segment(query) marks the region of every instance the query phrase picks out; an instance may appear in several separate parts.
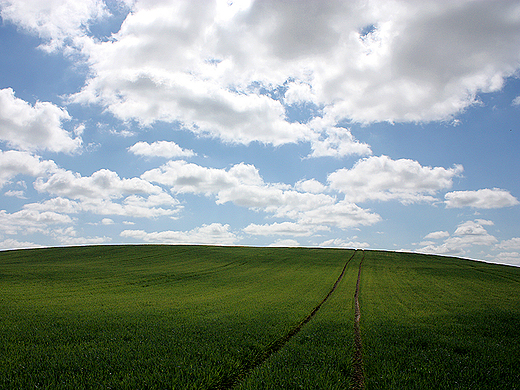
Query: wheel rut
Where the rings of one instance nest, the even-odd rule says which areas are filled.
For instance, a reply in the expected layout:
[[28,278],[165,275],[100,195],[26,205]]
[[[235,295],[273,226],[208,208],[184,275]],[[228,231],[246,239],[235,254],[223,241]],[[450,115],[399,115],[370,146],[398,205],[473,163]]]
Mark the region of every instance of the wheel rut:
[[348,265],[355,255],[357,251],[354,252],[344,265],[341,273],[329,292],[321,302],[301,321],[285,335],[268,345],[266,349],[252,361],[242,367],[242,371],[237,374],[232,376],[227,376],[215,385],[209,387],[208,390],[230,390],[238,386],[243,379],[254,369],[259,366],[277,352],[293,337],[301,330],[303,326],[309,322],[314,317],[321,307],[329,298],[334,292],[341,281],[344,275]]
[[354,333],[354,350],[352,374],[351,390],[360,390],[365,388],[363,364],[362,358],[363,352],[360,325],[360,320],[361,316],[359,298],[359,289],[361,274],[361,269],[365,254],[363,250],[363,256],[360,262],[354,297],[355,299],[355,310]]

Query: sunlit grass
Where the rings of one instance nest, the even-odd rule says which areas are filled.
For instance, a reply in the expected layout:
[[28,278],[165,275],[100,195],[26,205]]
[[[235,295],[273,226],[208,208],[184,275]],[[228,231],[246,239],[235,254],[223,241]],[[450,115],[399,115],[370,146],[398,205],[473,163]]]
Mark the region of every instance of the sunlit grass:
[[352,358],[353,354],[354,300],[354,295],[359,263],[363,253],[358,251],[347,267],[343,278],[335,291],[319,310],[314,318],[277,353],[261,366],[254,370],[237,389],[241,390],[278,389],[349,389],[351,382]]
[[361,289],[362,326],[366,389],[511,389],[520,388],[520,271],[515,268],[450,258],[386,252],[374,252],[368,251],[363,265]]
[[2,319],[0,327],[0,388],[165,388],[188,389],[209,388],[236,375],[270,343],[283,335],[309,313],[327,293],[342,269],[349,252],[334,250],[143,246],[137,247],[85,247],[6,252],[0,254],[0,315]]
[[[332,389],[350,388],[352,373],[354,305],[353,300],[359,262],[363,254],[358,251],[347,267],[341,283],[312,319],[298,333],[260,365],[256,366],[274,342],[284,337],[302,321],[330,291],[352,251],[327,249],[213,247],[199,246],[95,246],[78,248],[57,248],[0,252],[0,389],[78,389],[208,389],[227,388],[239,378],[237,389],[277,389],[281,388]],[[388,252],[366,251],[361,274],[361,325],[366,389],[516,389],[520,380],[520,269],[451,258]]]

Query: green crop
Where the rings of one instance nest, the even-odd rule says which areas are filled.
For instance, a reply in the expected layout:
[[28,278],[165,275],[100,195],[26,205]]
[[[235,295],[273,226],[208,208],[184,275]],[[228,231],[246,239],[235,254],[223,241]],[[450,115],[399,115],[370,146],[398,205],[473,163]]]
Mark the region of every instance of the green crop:
[[345,264],[348,252],[339,250],[202,247],[143,246],[128,247],[102,247],[64,248],[6,252],[0,253],[0,319],[0,388],[11,389],[44,388],[60,389],[85,388],[119,388],[126,389],[151,388],[194,389],[219,387],[231,383],[275,340],[279,339],[304,318],[328,292]]
[[364,346],[365,381],[367,389],[520,389],[520,270],[516,268],[452,258],[387,252],[367,252],[362,271],[361,296],[361,323]]
[[[359,266],[362,259],[360,286],[362,357],[366,389],[520,389],[520,269],[453,258],[390,252],[300,248],[264,248],[150,245],[146,246],[101,246],[41,249],[0,252],[0,389],[238,389],[344,389],[361,387],[354,379],[354,296]],[[333,292],[329,292],[344,269],[344,274]]]
[[354,307],[354,290],[356,283],[359,263],[362,257],[362,252],[358,252],[348,264],[343,278],[335,291],[306,326],[286,344],[284,348],[252,373],[237,389],[241,390],[278,389],[350,389],[353,351]]

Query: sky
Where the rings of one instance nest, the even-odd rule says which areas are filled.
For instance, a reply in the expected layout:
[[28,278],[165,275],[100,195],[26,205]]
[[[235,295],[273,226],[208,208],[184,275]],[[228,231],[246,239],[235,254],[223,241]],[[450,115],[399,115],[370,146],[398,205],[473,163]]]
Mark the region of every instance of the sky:
[[454,256],[520,266],[520,1],[459,0],[455,1],[221,0],[217,1],[107,0],[0,0],[0,249],[120,243],[214,244],[219,245],[332,247],[398,250]]

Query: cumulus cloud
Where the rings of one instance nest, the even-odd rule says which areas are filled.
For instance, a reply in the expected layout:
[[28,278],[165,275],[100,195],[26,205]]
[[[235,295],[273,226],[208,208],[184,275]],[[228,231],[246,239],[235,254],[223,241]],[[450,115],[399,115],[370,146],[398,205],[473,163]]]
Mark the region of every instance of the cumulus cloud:
[[[369,2],[328,0],[319,2],[237,1],[233,2],[147,1],[136,2],[117,34],[106,42],[82,40],[82,54],[88,57],[91,75],[81,92],[73,97],[72,101],[100,104],[122,120],[134,119],[146,126],[156,121],[178,122],[193,132],[219,138],[227,142],[246,144],[255,141],[277,145],[290,142],[310,142],[313,156],[339,156],[351,154],[369,154],[369,146],[354,140],[348,131],[338,129],[335,125],[343,119],[361,123],[385,121],[419,122],[451,119],[466,108],[479,102],[478,94],[500,90],[506,78],[515,74],[519,66],[520,21],[517,3],[463,0],[454,2],[423,1],[419,2],[374,0]],[[92,0],[80,8],[70,23],[77,27],[103,15],[103,6]],[[291,121],[286,109],[293,104],[312,104],[318,109],[303,123]],[[73,36],[84,36],[78,28],[58,25],[57,11],[48,13],[52,24],[60,26],[57,33],[45,33],[59,43],[64,30]],[[36,23],[30,21],[36,13],[28,7],[26,18],[21,11],[9,19],[23,25],[39,26],[40,31],[45,30],[48,20]],[[313,126],[312,119],[326,118],[327,128]]]
[[139,142],[128,148],[130,152],[136,155],[150,157],[162,157],[170,159],[170,158],[183,157],[191,157],[197,155],[191,150],[183,149],[178,145],[174,142],[162,141],[156,141],[151,144],[144,142]]
[[2,187],[12,179],[18,175],[26,175],[34,177],[38,177],[47,176],[57,171],[58,168],[54,161],[48,160],[43,160],[39,157],[26,152],[16,151],[0,151],[0,188]]
[[324,226],[306,226],[301,224],[290,222],[283,222],[281,223],[277,223],[260,225],[256,224],[251,224],[242,230],[247,234],[256,235],[261,235],[265,236],[276,235],[305,236],[313,235],[316,231],[321,230],[330,230]]
[[109,237],[86,237],[79,235],[76,230],[72,227],[65,228],[56,228],[49,231],[48,234],[49,235],[62,245],[90,245],[106,243],[113,240]]
[[517,96],[517,97],[513,99],[512,104],[513,106],[517,106],[520,105],[520,96]]
[[[351,133],[349,129],[331,126],[327,127],[323,127],[323,118],[317,118],[310,123],[316,133],[311,142],[311,152],[309,157],[323,157],[327,156],[334,157],[342,157],[352,155],[368,155],[372,154],[369,144],[358,142]],[[320,126],[314,128],[318,123]]]
[[41,246],[37,244],[32,242],[24,241],[19,241],[15,239],[7,239],[5,240],[0,242],[0,249],[4,250],[9,249],[17,249],[34,248],[39,247]]
[[[347,201],[338,202],[336,198],[322,193],[304,193],[297,191],[290,186],[278,183],[265,183],[255,166],[241,163],[233,166],[227,170],[204,167],[183,161],[170,161],[159,168],[142,173],[141,178],[147,181],[169,186],[173,192],[203,194],[216,197],[216,204],[231,202],[236,205],[270,213],[279,218],[288,218],[296,221],[306,226],[336,226],[344,229],[360,225],[370,225],[380,221],[380,216]],[[314,189],[317,189],[316,183],[311,183]],[[301,184],[297,186],[301,189]]]
[[520,237],[515,237],[508,240],[505,240],[497,244],[497,248],[504,250],[516,250],[520,251]]
[[500,263],[514,265],[520,265],[520,253],[518,252],[502,252],[500,253],[494,257],[494,261]]
[[228,170],[203,167],[199,165],[182,161],[170,161],[159,168],[148,171],[141,175],[142,179],[164,185],[171,186],[172,191],[179,193],[202,193],[209,194],[218,193],[227,189],[241,185],[262,186],[264,183],[257,170],[254,166],[241,163],[234,166]]
[[102,199],[119,198],[125,195],[144,194],[158,194],[162,192],[161,188],[139,178],[121,179],[116,172],[104,169],[94,172],[91,176],[85,177],[71,171],[60,169],[47,178],[39,178],[35,181],[34,186],[37,191],[74,199],[90,199],[88,198]]
[[284,95],[284,102],[289,105],[299,104],[304,103],[316,103],[317,101],[316,96],[312,90],[312,86],[308,83],[300,82],[292,82],[288,83],[287,88]]
[[315,193],[315,194],[324,192],[326,190],[326,186],[325,186],[321,183],[315,179],[311,179],[307,180],[302,180],[296,183],[295,188],[300,191],[305,192]]
[[176,244],[202,244],[231,245],[235,243],[240,239],[237,235],[229,230],[229,225],[223,225],[219,223],[214,223],[207,225],[205,224],[200,227],[195,228],[189,231],[165,231],[148,233],[142,230],[124,230],[120,235],[122,237],[134,239],[139,241]]
[[5,196],[16,197],[20,199],[27,199],[25,196],[25,192],[22,190],[10,190],[4,193]]
[[479,219],[474,221],[467,221],[460,224],[455,231],[453,235],[449,237],[440,245],[432,244],[427,245],[419,249],[420,252],[426,253],[461,256],[465,254],[468,248],[471,248],[475,246],[490,246],[498,242],[495,236],[489,234],[484,226],[491,226],[495,225],[492,221]]
[[453,177],[460,175],[463,169],[460,165],[448,169],[440,167],[423,167],[416,161],[407,159],[393,160],[386,156],[373,156],[359,160],[351,169],[344,168],[330,174],[328,178],[331,187],[344,193],[348,200],[354,202],[361,202],[369,200],[378,200],[382,201],[397,200],[405,204],[424,201],[431,202],[436,200],[432,195],[443,189],[451,187]]
[[30,233],[46,233],[49,226],[54,225],[69,225],[74,221],[67,215],[50,211],[41,211],[33,209],[23,209],[13,213],[9,213],[5,210],[0,210],[0,232],[11,235],[19,233],[27,234]]
[[300,245],[299,242],[293,239],[279,239],[269,245],[269,247],[297,247]]
[[[129,216],[137,218],[153,218],[163,216],[175,217],[183,208],[179,201],[168,194],[160,187],[140,178],[120,178],[116,172],[104,169],[95,172],[90,176],[83,176],[78,173],[58,168],[52,164],[43,161],[43,167],[48,169],[51,173],[46,176],[39,176],[34,183],[34,187],[38,192],[50,194],[56,197],[37,203],[29,203],[23,206],[25,210],[35,210],[39,212],[45,211],[68,214],[77,214],[83,212],[88,212],[100,215],[110,215]],[[27,159],[36,169],[40,168],[38,159]]]
[[367,242],[349,241],[343,239],[337,238],[333,239],[327,240],[323,242],[318,246],[323,247],[328,247],[351,248],[362,249],[370,247],[370,246]]
[[47,51],[54,51],[76,41],[88,32],[88,24],[100,18],[107,17],[109,14],[103,1],[97,0],[70,1],[66,0],[50,0],[46,1],[32,0],[19,1],[11,0],[0,0],[0,15],[2,19],[18,25],[43,39],[45,43],[40,47]]
[[435,231],[437,232],[432,232],[428,234],[423,238],[428,239],[432,239],[436,240],[445,238],[450,236],[449,232],[445,231]]
[[82,142],[81,137],[72,138],[70,133],[63,129],[61,125],[63,121],[70,120],[70,116],[66,110],[48,102],[38,102],[33,106],[21,99],[15,97],[14,92],[11,88],[0,89],[0,140],[6,141],[12,147],[23,150],[48,150],[56,152],[63,152],[70,153],[76,151],[81,146]]
[[334,226],[342,229],[346,229],[358,226],[369,226],[377,223],[381,221],[381,217],[376,213],[372,213],[369,209],[364,209],[353,203],[346,201],[340,201],[340,202],[324,205],[318,208],[311,209],[302,211],[298,213],[298,219],[303,223],[310,224]]
[[451,208],[469,207],[483,209],[488,209],[508,207],[518,205],[520,202],[515,197],[511,195],[509,191],[497,188],[491,189],[482,189],[475,191],[456,191],[445,194],[446,203],[446,207]]
[[178,200],[165,193],[155,195],[150,195],[146,197],[135,195],[131,195],[124,198],[120,201],[116,201],[112,199],[88,198],[81,198],[78,201],[60,197],[53,198],[39,203],[32,203],[24,205],[24,209],[42,211],[49,211],[67,214],[77,214],[83,212],[87,212],[99,215],[114,215],[138,218],[154,218],[164,216],[168,216],[174,218],[183,208]]

